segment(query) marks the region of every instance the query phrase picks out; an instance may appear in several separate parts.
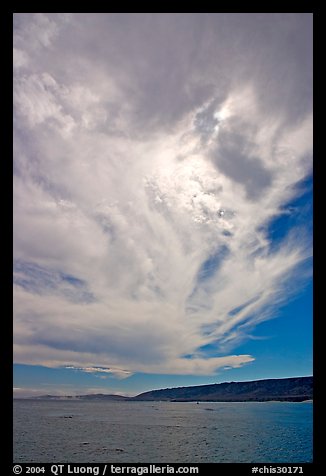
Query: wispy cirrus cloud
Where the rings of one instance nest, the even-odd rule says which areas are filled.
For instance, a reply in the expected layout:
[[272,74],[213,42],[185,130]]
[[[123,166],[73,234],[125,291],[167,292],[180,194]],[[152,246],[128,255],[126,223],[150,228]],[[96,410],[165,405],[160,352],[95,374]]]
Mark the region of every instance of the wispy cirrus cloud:
[[[275,247],[268,230],[269,224],[283,213],[285,205],[298,195],[298,185],[311,173],[312,143],[311,83],[310,72],[311,18],[309,14],[260,14],[249,16],[226,14],[195,15],[43,14],[16,14],[14,44],[14,158],[15,358],[16,362],[63,367],[124,377],[136,372],[212,375],[219,369],[241,366],[253,360],[255,356],[235,354],[236,346],[261,321],[270,318],[281,302],[295,291],[297,279],[311,254],[311,244],[304,233],[293,230]],[[297,41],[289,41],[289,30]],[[238,42],[232,33],[236,25]]]

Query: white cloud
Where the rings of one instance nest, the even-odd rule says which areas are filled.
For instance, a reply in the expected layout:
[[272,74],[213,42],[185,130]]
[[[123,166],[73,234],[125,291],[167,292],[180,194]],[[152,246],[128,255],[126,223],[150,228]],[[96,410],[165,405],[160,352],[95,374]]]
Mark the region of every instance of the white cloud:
[[26,119],[29,126],[34,127],[50,120],[54,121],[54,126],[57,126],[63,134],[69,133],[75,125],[73,118],[69,115],[64,113],[62,107],[58,102],[56,96],[58,86],[55,80],[46,72],[41,75],[19,76],[14,84],[14,101],[17,111],[22,117]]
[[26,66],[28,62],[28,55],[23,51],[17,48],[13,48],[13,66],[14,70],[22,67]]
[[[68,366],[64,368],[80,371],[87,373],[93,373],[97,374],[101,373],[114,375],[116,377],[121,379],[126,378],[131,375],[131,372],[121,369],[115,369],[99,367],[80,367]],[[103,376],[99,377],[102,378],[106,378]]]
[[[164,71],[176,70],[176,77],[169,79],[141,61],[140,50],[154,67],[160,68],[155,55],[161,42],[170,42],[163,30],[148,30],[153,43],[147,41],[143,29],[127,29],[137,51],[137,61],[120,37],[119,22],[127,21],[125,17],[74,15],[64,20],[56,16],[27,17],[18,15],[15,44],[19,51],[15,76],[15,96],[14,252],[16,263],[14,295],[15,315],[15,360],[21,363],[71,367],[86,372],[111,374],[122,378],[136,372],[212,375],[219,369],[240,366],[254,360],[250,355],[225,355],[246,335],[246,330],[271,316],[274,308],[293,291],[288,284],[298,268],[309,256],[311,251],[300,234],[294,234],[273,250],[267,231],[269,221],[281,214],[281,207],[295,196],[296,184],[310,173],[312,146],[310,109],[291,121],[288,111],[275,101],[274,108],[265,107],[275,92],[274,87],[261,96],[262,82],[257,72],[240,85],[233,82],[227,86],[216,73],[218,66],[228,72],[231,68],[219,47],[216,52],[216,64],[189,59],[180,64],[173,55],[167,57]],[[47,48],[47,57],[39,56],[39,48]],[[154,16],[150,19],[155,24],[165,20]],[[234,73],[242,74],[235,60]],[[177,42],[181,31],[177,29],[173,34]],[[220,34],[210,25],[210,35]],[[223,38],[226,49],[231,40]],[[182,45],[187,54],[191,46]]]
[[51,47],[52,43],[60,31],[60,24],[65,22],[68,20],[68,16],[64,14],[52,15],[48,15],[41,13],[29,14],[14,14],[14,24],[15,30],[14,41],[14,45],[18,45],[22,48],[29,48],[35,52],[40,49],[43,51],[48,48]]

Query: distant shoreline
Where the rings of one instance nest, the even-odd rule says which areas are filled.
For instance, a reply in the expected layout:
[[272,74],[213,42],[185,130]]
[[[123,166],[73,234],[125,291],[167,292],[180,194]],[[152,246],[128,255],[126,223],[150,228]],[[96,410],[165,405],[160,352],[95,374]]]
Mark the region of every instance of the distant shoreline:
[[[148,400],[136,400],[132,398],[124,400],[111,400],[103,398],[101,399],[92,399],[73,397],[54,397],[50,398],[36,397],[13,397],[13,401],[53,401],[57,402],[60,401],[65,402],[70,401],[74,402],[93,401],[99,402],[98,401],[113,403],[151,403],[155,401]],[[167,400],[155,400],[156,403],[196,403],[200,404],[219,403],[313,403],[313,399],[299,400],[277,400],[273,399],[273,400],[210,400]]]
[[132,397],[128,397],[120,395],[104,394],[94,394],[70,396],[46,395],[27,397],[23,399],[41,400],[88,401],[96,400],[121,402],[144,401],[195,402],[201,403],[216,402],[264,402],[268,401],[289,402],[301,402],[313,400],[313,376],[308,377],[297,377],[281,379],[270,379],[240,382],[226,382],[222,383],[196,386],[170,388],[148,391]]

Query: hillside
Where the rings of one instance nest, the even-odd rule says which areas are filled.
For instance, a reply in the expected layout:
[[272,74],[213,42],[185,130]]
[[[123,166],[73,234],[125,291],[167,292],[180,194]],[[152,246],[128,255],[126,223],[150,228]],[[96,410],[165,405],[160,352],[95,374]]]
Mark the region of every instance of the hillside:
[[247,401],[289,401],[298,402],[313,399],[313,376],[309,377],[301,377],[278,379],[269,379],[244,382],[228,382],[217,384],[184,387],[170,388],[148,391],[140,394],[134,397],[127,397],[119,395],[101,394],[92,394],[72,396],[63,396],[45,395],[37,397],[29,397],[30,399],[45,400],[102,400],[115,402],[128,401],[175,401],[173,402],[202,401],[238,402]]
[[144,401],[224,401],[268,401],[272,400],[285,401],[301,401],[308,400],[313,398],[313,377],[294,377],[296,378],[272,379],[244,382],[229,382],[216,384],[186,387],[170,388],[145,392],[133,398],[133,400]]

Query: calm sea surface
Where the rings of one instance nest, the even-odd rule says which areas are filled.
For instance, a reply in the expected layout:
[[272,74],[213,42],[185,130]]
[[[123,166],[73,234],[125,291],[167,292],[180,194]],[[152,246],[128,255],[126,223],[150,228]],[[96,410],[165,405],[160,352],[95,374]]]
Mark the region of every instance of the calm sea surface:
[[174,463],[226,462],[278,462],[291,463],[312,461],[312,403],[249,402],[245,403],[199,403],[145,402],[58,401],[14,400],[14,462],[85,463],[89,462]]

